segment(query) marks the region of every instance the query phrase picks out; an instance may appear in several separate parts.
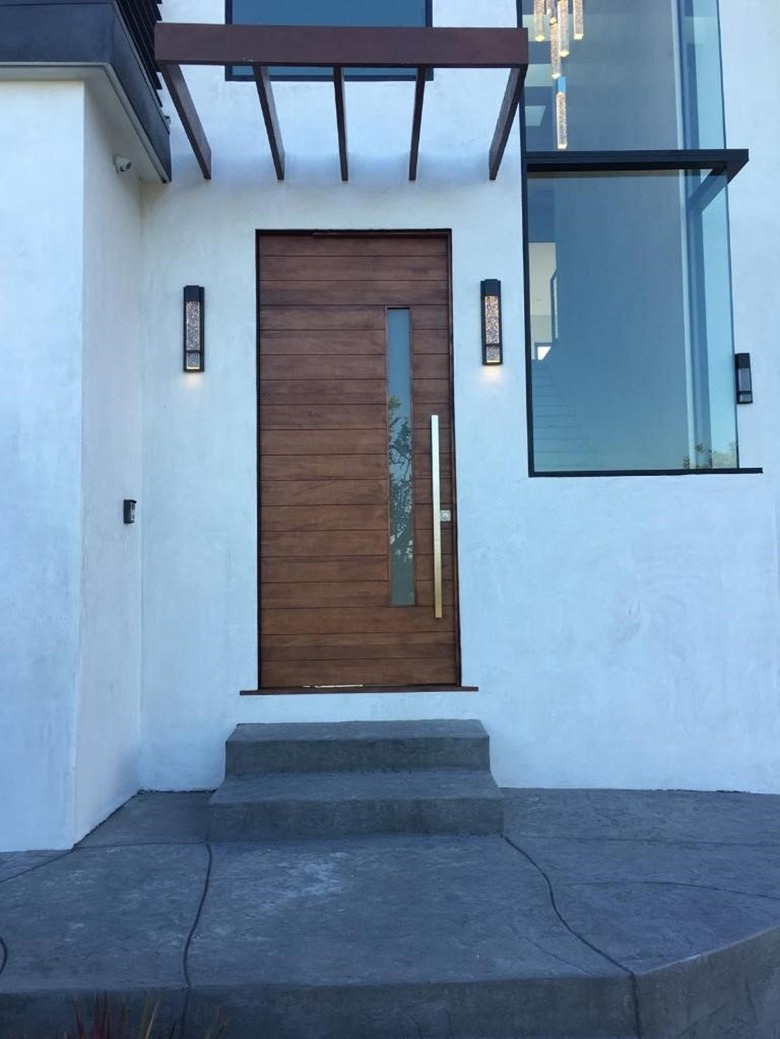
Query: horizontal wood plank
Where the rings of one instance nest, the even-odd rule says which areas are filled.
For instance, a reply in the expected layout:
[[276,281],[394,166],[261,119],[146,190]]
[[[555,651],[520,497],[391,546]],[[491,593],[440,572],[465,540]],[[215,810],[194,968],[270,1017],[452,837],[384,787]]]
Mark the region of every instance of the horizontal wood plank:
[[388,530],[388,510],[384,504],[377,504],[344,506],[319,506],[304,508],[297,506],[262,506],[260,512],[261,531],[305,531]]
[[454,633],[445,626],[422,632],[393,632],[387,631],[370,633],[349,631],[320,634],[266,634],[262,646],[276,653],[284,650],[307,655],[301,659],[315,657],[326,660],[330,649],[354,651],[365,645],[371,647],[372,651],[382,649],[382,656],[392,657],[397,655],[396,650],[402,653],[407,648],[414,650],[439,648],[452,645]]
[[[271,332],[280,332],[286,334],[300,331],[331,332],[338,334],[350,332],[379,333],[384,338],[386,327],[386,303],[367,307],[362,300],[360,305],[314,305],[310,303],[296,306],[282,305],[273,306],[266,303],[259,310],[260,337],[261,347]],[[449,313],[447,305],[424,305],[416,304],[414,308],[412,321],[417,345],[417,333],[423,331],[439,334],[431,337],[431,342],[438,343],[445,342],[445,349],[449,349]]]
[[259,293],[261,306],[313,306],[320,305],[341,306],[360,300],[362,304],[377,304],[383,307],[404,307],[416,305],[447,305],[449,298],[449,288],[446,281],[378,281],[368,280],[360,282],[316,281],[283,282],[260,278]]
[[358,454],[354,455],[274,455],[264,456],[261,460],[261,479],[264,484],[273,481],[306,481],[324,479],[334,479],[357,480],[368,479],[387,480],[387,460],[385,455]]
[[[382,349],[369,353],[361,352],[358,342],[353,353],[346,351],[342,343],[333,344],[333,349],[339,349],[339,353],[331,352],[329,343],[320,347],[319,351],[309,353],[291,352],[287,354],[265,354],[261,349],[260,362],[260,378],[262,382],[276,383],[291,380],[380,380],[384,388],[386,377],[386,367],[383,342]],[[426,364],[420,366],[421,378],[447,378],[447,372],[442,373],[440,367]],[[433,356],[425,359],[436,362],[440,359]],[[294,348],[295,333],[289,336]]]
[[381,581],[386,583],[389,579],[389,563],[387,553],[372,557],[363,557],[348,559],[340,558],[328,560],[309,558],[298,560],[268,557],[261,559],[260,569],[263,585],[279,583],[290,584],[305,582],[342,582]]
[[323,405],[307,405],[303,406],[264,404],[259,407],[259,421],[261,429],[357,429],[386,428],[387,418],[385,407],[373,405],[349,405],[336,408]]
[[260,253],[263,264],[271,257],[305,256],[349,258],[358,255],[366,258],[387,256],[392,257],[416,256],[436,257],[442,264],[448,259],[448,239],[442,235],[421,236],[393,235],[374,236],[340,235],[265,235],[261,237]]
[[444,659],[384,659],[379,658],[336,661],[323,660],[291,662],[265,661],[261,660],[261,672],[263,684],[268,687],[295,688],[325,684],[378,686],[385,685],[442,685],[456,682],[457,677],[454,662]]
[[433,379],[419,378],[414,380],[414,405],[427,404],[438,404],[444,412],[449,408],[449,381],[445,379]]
[[346,281],[354,283],[365,283],[368,272],[372,281],[389,282],[400,280],[416,281],[432,280],[442,282],[442,262],[438,256],[365,255],[357,248],[353,254],[340,256],[337,262],[324,262],[321,256],[298,255],[290,257],[268,256],[263,259],[262,272],[264,280],[283,281],[291,282]]
[[[436,353],[422,353],[417,351],[415,341],[415,349],[413,359],[413,373],[414,379],[431,380],[446,380],[449,390],[450,370],[450,359],[448,353],[444,351]],[[446,398],[449,403],[449,395]]]
[[[302,582],[290,584],[270,583],[263,587],[261,598],[261,609],[287,608],[296,609],[311,609],[352,606],[371,607],[393,606],[389,580],[374,582]],[[414,606],[433,606],[434,601],[433,580],[417,589]],[[443,602],[450,606],[453,601],[453,591],[451,586],[443,586]]]
[[364,609],[350,607],[314,610],[281,608],[262,611],[261,630],[263,634],[310,634],[315,635],[340,634],[346,631],[368,634],[383,633],[400,633],[407,634],[452,629],[452,608],[445,608],[445,617],[439,620],[434,617],[432,608],[426,606],[402,607],[387,606]]
[[[301,407],[308,405],[329,405],[338,406],[349,404],[377,405],[386,410],[387,392],[385,380],[319,379],[289,379],[274,381],[261,381],[259,393],[260,407],[265,404],[290,405]],[[424,393],[436,392],[429,390],[420,390]]]
[[[260,371],[265,372],[264,363],[274,357],[277,366],[290,365],[290,359],[344,357],[369,359],[366,363],[379,364],[384,371],[385,359],[386,331],[384,323],[384,311],[381,312],[382,321],[381,326],[374,329],[353,329],[345,328],[341,330],[312,328],[300,329],[279,329],[263,331],[260,337]],[[425,330],[426,335],[435,335],[436,330]],[[277,357],[285,359],[276,361]]]
[[345,558],[381,555],[387,551],[387,531],[369,530],[371,531],[321,532],[295,532],[263,531],[260,536],[260,551],[262,556],[295,559],[310,557],[325,559],[340,557]]
[[[326,559],[306,557],[299,559],[286,559],[278,557],[263,557],[260,565],[263,584],[284,583],[328,582],[333,583],[356,581],[389,581],[389,554],[385,554],[372,557],[342,558]],[[416,559],[419,588],[425,584],[425,575],[433,574],[433,557],[417,555]],[[453,582],[453,560],[447,557],[442,560],[443,581]]]
[[364,505],[386,500],[387,490],[387,479],[375,480],[322,479],[306,481],[265,481],[261,487],[260,500],[262,505],[296,505],[307,506],[330,505]]
[[[448,638],[441,644],[434,644],[429,641],[422,644],[414,644],[409,641],[412,636],[404,636],[402,645],[393,646],[374,641],[383,637],[376,635],[360,635],[348,646],[333,646],[330,639],[321,640],[325,645],[312,647],[309,636],[266,636],[261,647],[263,661],[294,661],[351,660],[360,657],[361,652],[371,657],[383,659],[453,659],[455,647],[453,636],[448,633]],[[278,638],[301,638],[304,645],[293,647],[276,646],[273,641]]]
[[385,429],[379,427],[372,429],[336,430],[307,430],[293,429],[276,430],[272,429],[264,430],[262,434],[262,452],[264,457],[276,455],[363,454],[385,455],[387,451],[387,434]]

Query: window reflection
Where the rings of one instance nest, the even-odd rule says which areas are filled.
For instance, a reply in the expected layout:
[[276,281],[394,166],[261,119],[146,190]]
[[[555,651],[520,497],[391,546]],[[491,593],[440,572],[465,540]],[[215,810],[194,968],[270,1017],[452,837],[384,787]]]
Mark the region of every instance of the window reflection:
[[388,453],[389,493],[389,541],[391,588],[391,601],[393,605],[415,605],[414,560],[413,457],[411,334],[411,318],[409,308],[387,310]]
[[530,341],[533,418],[534,468],[536,472],[670,470],[732,468],[737,466],[727,213],[725,178],[707,173],[532,175],[529,180]]
[[569,151],[724,148],[725,137],[720,62],[719,22],[717,0],[632,0],[523,0],[523,24],[529,31],[530,63],[524,90],[528,151]]

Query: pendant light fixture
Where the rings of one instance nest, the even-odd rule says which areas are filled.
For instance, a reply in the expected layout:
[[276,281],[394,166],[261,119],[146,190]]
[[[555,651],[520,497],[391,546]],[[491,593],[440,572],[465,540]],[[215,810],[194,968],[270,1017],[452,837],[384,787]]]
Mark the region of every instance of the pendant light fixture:
[[569,0],[557,0],[557,23],[559,35],[559,46],[561,59],[570,55],[570,30],[569,7]]

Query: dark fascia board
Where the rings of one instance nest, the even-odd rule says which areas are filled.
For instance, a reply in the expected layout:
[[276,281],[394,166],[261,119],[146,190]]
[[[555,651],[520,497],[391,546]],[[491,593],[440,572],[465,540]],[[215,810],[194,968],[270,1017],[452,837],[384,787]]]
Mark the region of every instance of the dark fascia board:
[[123,19],[111,0],[0,0],[0,65],[90,66],[111,67],[127,97],[167,180],[171,177],[170,133],[161,110],[158,97],[144,70]]
[[745,149],[712,149],[698,150],[568,152],[527,152],[526,164],[528,173],[626,172],[649,172],[691,170],[706,170],[725,175],[729,182],[742,170],[749,160],[749,152]]

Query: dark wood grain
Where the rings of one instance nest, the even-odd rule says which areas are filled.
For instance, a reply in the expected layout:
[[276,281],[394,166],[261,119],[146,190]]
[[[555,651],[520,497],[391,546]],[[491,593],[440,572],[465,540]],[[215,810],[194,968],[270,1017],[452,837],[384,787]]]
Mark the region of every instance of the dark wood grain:
[[[260,453],[259,526],[260,688],[288,688],[328,684],[386,686],[458,684],[457,610],[454,523],[442,528],[444,618],[434,618],[431,494],[430,415],[440,415],[442,506],[452,508],[451,395],[448,248],[444,237],[312,236],[290,234],[259,238],[259,300],[258,417]],[[415,606],[393,606],[390,579],[390,538],[386,362],[386,307],[408,306],[412,324],[414,542]]]
[[278,306],[333,305],[342,306],[358,299],[364,304],[373,304],[395,307],[404,307],[417,304],[446,305],[449,298],[449,289],[446,281],[405,281],[401,280],[348,282],[337,281],[291,281],[260,279],[260,305]]

